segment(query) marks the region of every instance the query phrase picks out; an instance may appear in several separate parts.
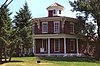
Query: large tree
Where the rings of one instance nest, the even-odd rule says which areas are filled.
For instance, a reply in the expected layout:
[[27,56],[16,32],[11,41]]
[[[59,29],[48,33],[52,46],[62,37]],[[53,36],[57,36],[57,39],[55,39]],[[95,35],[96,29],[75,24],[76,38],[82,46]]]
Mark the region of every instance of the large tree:
[[[2,54],[4,54],[5,60],[6,61],[6,56],[7,56],[6,51],[8,46],[11,46],[12,43],[12,39],[10,39],[11,37],[11,35],[14,36],[12,35],[13,34],[13,30],[11,25],[11,20],[9,16],[11,15],[11,13],[9,13],[9,9],[7,7],[13,0],[11,0],[8,2],[8,0],[5,1],[4,4],[1,5],[1,7],[0,7],[0,61],[2,61]],[[11,60],[11,57],[10,57],[10,60]],[[8,2],[8,3],[7,2]],[[11,48],[11,47],[10,47]],[[10,50],[11,50],[11,49]]]
[[100,50],[99,52],[100,48],[100,0],[76,0],[73,2],[70,1],[70,3],[73,8],[72,12],[73,11],[75,11],[79,13],[83,13],[85,16],[83,17],[87,20],[90,14],[94,19],[93,21],[97,23],[98,29],[97,31],[98,35],[98,42],[96,44],[96,56],[95,56],[98,61],[100,57]]
[[[21,7],[18,13],[17,11],[16,14],[14,17],[15,19],[14,18],[15,28],[18,28],[19,30],[18,34],[17,34],[20,39],[21,39],[20,44],[18,44],[18,48],[22,50],[22,49],[26,48],[25,49],[31,48],[32,46],[32,27],[31,29],[32,25],[31,19],[32,17],[28,7],[27,3],[25,3],[25,4],[22,9]],[[21,53],[22,53],[22,52],[21,51]]]

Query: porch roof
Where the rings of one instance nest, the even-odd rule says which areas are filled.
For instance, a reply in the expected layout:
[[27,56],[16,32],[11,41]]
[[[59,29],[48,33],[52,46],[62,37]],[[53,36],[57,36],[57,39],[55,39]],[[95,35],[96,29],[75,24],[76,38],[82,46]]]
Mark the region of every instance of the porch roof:
[[80,37],[76,35],[63,34],[33,34],[33,38],[35,39],[48,38],[74,38],[78,39]]

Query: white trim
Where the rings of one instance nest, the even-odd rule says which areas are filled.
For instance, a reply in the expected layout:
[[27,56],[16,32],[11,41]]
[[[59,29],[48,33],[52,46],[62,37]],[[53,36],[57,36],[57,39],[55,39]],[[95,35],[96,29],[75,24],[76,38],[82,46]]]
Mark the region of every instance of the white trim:
[[78,35],[74,35],[64,34],[36,34],[32,36],[36,39],[41,38],[39,39],[43,38],[41,39],[46,38],[79,38],[79,36]]
[[[59,53],[55,54],[57,53],[53,53],[49,55],[49,56],[55,55],[60,56],[64,56],[62,57],[69,56],[76,56],[81,57],[79,56],[83,56],[85,55],[81,53],[80,52],[78,56],[77,53],[69,53],[63,54],[65,53],[61,53],[57,54]],[[39,54],[34,54],[37,55],[44,56],[48,56],[48,55],[49,54],[43,54],[37,53]]]
[[[42,22],[42,28],[42,33],[48,33],[48,22]],[[45,32],[43,31],[44,29],[43,28],[43,24],[47,24],[47,32]]]
[[77,51],[77,55],[79,55],[78,43],[78,39],[76,39]]
[[[54,21],[54,33],[59,33],[60,31],[60,21]],[[56,28],[56,23],[58,23],[57,27]],[[59,29],[56,29],[57,28]],[[56,32],[56,30],[57,30],[57,31]]]
[[53,6],[52,7],[48,7],[47,10],[51,10],[58,9],[62,11],[63,9],[64,11],[64,7],[56,6],[57,7]]
[[33,37],[33,53],[35,53],[35,39]]
[[64,38],[64,54],[66,54],[66,38]]
[[57,9],[54,9],[53,12],[53,16],[60,16],[62,15],[58,12],[62,10]]
[[48,38],[48,57],[50,54],[50,38]]
[[[54,39],[54,52],[60,52],[60,39]],[[58,51],[55,50],[55,40],[58,40]]]
[[38,27],[39,30],[40,28],[40,22],[38,18],[37,22],[38,21],[37,23]]

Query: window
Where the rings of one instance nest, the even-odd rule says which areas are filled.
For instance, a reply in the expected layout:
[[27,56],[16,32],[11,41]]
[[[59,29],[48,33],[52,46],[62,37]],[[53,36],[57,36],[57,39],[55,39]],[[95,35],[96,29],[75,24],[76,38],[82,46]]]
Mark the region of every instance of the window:
[[75,51],[75,41],[76,40],[72,39],[70,41],[70,48],[72,52]]
[[59,33],[60,31],[60,22],[59,21],[55,21],[54,24],[54,33]]
[[60,40],[58,39],[54,39],[54,50],[55,52],[59,52],[60,50]]
[[42,25],[42,33],[48,33],[48,22],[43,22]]
[[59,14],[61,14],[61,10],[59,10]]
[[70,23],[70,33],[74,33],[74,23]]
[[57,15],[57,10],[53,10],[55,15],[56,13]]
[[47,52],[47,39],[43,39],[42,42],[42,47],[44,52]]

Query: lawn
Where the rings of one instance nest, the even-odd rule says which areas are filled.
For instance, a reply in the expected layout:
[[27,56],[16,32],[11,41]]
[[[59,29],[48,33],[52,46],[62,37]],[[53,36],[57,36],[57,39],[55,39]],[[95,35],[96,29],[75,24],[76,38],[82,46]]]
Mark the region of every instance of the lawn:
[[[100,66],[100,62],[99,61],[95,61],[94,59],[89,58],[85,58],[71,57],[13,57],[11,62],[8,62],[0,64],[0,66]],[[39,62],[41,63],[37,63],[37,60],[41,61]]]

